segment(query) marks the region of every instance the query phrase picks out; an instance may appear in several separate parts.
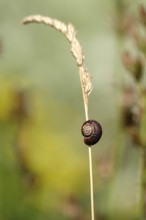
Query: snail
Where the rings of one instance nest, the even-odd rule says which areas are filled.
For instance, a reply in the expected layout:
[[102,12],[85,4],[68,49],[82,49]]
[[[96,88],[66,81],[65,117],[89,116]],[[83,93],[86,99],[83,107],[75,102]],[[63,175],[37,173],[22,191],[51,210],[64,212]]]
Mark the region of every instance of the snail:
[[100,139],[102,135],[102,128],[100,124],[95,120],[88,120],[84,122],[81,128],[82,135],[84,136],[84,143],[89,146],[96,144]]

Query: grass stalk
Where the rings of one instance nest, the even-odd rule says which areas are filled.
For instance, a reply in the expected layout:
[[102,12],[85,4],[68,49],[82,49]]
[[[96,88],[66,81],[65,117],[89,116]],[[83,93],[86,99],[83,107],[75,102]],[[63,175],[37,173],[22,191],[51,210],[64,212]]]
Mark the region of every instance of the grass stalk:
[[[95,214],[94,209],[94,191],[93,176],[93,172],[92,157],[92,151],[91,146],[88,146],[88,150],[89,162],[89,167],[90,183],[90,194],[91,210],[91,220],[92,220],[96,219],[94,218]],[[88,111],[88,104],[87,106],[86,102],[84,98],[84,95],[83,97],[84,103],[85,115],[86,121],[89,120]]]
[[88,147],[89,159],[89,166],[90,180],[90,193],[91,207],[91,219],[94,220],[94,214],[95,216],[94,211],[94,190],[93,177],[93,173],[92,158],[92,151],[90,146]]
[[[39,15],[33,15],[27,17],[23,19],[22,23],[24,24],[35,23],[41,23],[50,26],[63,33],[71,45],[71,52],[76,61],[77,65],[79,69],[79,73],[82,91],[83,97],[84,106],[85,114],[86,122],[89,118],[88,113],[88,97],[90,94],[92,90],[92,83],[91,76],[84,64],[84,55],[80,44],[76,37],[77,33],[73,25],[71,24],[66,24],[56,19],[52,19],[52,18]],[[88,147],[89,153],[89,163],[90,183],[90,187],[91,207],[91,220],[94,220],[94,198],[93,181],[93,177],[92,160],[92,156],[91,147]]]
[[[89,162],[89,167],[90,183],[90,194],[91,210],[91,220],[92,220],[96,219],[94,218],[95,214],[94,207],[94,191],[93,176],[93,172],[92,157],[92,151],[91,146],[88,146],[88,150]],[[88,111],[88,106],[84,97],[83,95],[84,105],[85,115],[86,121],[89,120]]]

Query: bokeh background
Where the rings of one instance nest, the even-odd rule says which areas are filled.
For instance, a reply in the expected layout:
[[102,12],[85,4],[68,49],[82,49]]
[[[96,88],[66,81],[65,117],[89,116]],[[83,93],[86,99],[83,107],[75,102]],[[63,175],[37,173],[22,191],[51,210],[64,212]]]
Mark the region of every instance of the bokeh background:
[[127,36],[126,28],[130,23],[130,18],[125,21],[124,10],[130,13],[136,13],[138,4],[145,1],[131,0],[109,0],[105,1],[87,0],[74,1],[68,0],[56,1],[47,0],[41,1],[35,0],[0,0],[0,7],[0,220],[29,220],[52,219],[56,220],[75,219],[90,219],[90,194],[89,183],[88,150],[83,141],[80,130],[81,126],[85,119],[78,69],[74,59],[70,53],[70,46],[62,34],[49,27],[35,24],[23,26],[21,21],[26,15],[40,14],[59,19],[67,23],[72,22],[78,31],[78,38],[85,54],[85,63],[92,75],[94,88],[89,98],[89,117],[98,120],[103,126],[103,136],[100,142],[92,149],[93,159],[95,198],[95,210],[98,220],[113,219],[130,220],[140,219],[140,212],[140,153],[130,145],[127,149],[127,139],[120,128],[120,99],[122,92],[122,86],[125,79],[130,81],[121,62],[121,52],[125,47],[134,49]]

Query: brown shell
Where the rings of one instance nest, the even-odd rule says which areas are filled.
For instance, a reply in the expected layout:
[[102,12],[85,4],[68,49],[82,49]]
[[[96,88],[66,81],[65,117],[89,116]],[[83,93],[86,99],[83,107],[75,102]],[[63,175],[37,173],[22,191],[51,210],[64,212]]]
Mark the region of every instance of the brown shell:
[[102,128],[100,124],[95,120],[87,120],[89,121],[85,121],[82,126],[81,129],[82,134],[84,137],[84,143],[89,146],[96,144],[100,139],[102,135]]

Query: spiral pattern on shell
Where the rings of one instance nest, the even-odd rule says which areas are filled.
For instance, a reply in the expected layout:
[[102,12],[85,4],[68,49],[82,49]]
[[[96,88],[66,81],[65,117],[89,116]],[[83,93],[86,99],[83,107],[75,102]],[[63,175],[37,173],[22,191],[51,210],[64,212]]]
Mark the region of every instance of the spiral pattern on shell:
[[100,124],[95,120],[87,120],[89,121],[85,121],[82,126],[81,129],[82,134],[84,137],[84,143],[89,146],[96,144],[100,139],[102,135],[102,128]]

